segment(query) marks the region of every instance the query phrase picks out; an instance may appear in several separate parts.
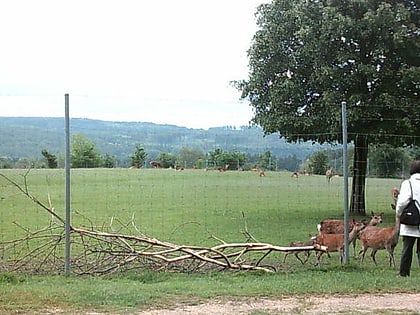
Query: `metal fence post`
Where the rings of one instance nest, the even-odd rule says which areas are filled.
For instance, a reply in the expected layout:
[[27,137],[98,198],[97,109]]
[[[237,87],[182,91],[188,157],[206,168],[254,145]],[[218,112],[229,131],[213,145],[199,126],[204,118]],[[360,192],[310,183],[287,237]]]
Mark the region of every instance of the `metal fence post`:
[[348,172],[347,149],[347,123],[346,106],[346,102],[344,101],[341,103],[342,107],[342,116],[343,148],[343,168],[344,188],[343,195],[344,217],[344,253],[345,263],[349,263],[349,225],[348,192]]
[[69,111],[69,94],[65,94],[65,136],[66,140],[65,149],[65,210],[66,214],[65,221],[65,274],[69,276],[71,271],[70,254],[70,232],[71,232],[70,228],[71,224],[70,215],[70,134]]

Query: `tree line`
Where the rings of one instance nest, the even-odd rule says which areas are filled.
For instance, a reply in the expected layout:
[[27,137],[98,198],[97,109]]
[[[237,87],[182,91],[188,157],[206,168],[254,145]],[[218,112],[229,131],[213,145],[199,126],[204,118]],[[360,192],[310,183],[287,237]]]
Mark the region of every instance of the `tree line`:
[[[322,149],[310,154],[305,159],[300,159],[293,155],[278,157],[268,150],[260,154],[253,154],[245,153],[235,149],[230,151],[220,148],[216,148],[207,152],[199,149],[184,147],[175,153],[161,152],[157,155],[153,155],[140,143],[136,144],[131,155],[127,156],[126,160],[120,160],[110,153],[101,153],[94,141],[82,134],[76,134],[72,137],[71,146],[71,168],[108,168],[125,167],[148,168],[151,161],[157,161],[162,168],[195,168],[199,169],[210,168],[218,169],[227,167],[228,170],[248,170],[257,168],[269,171],[276,171],[280,170],[313,174],[324,175],[327,169],[332,168],[335,174],[341,175],[343,166],[342,149]],[[410,161],[420,158],[420,148],[413,146],[409,148],[395,148],[391,145],[384,144],[374,146],[370,149],[369,158],[369,175],[377,177],[403,177],[407,172]],[[58,156],[43,148],[41,152],[42,157],[33,159],[23,158],[15,161],[7,158],[0,158],[0,168],[57,168],[64,167],[64,155]],[[350,146],[348,154],[349,165],[353,165],[354,147]]]

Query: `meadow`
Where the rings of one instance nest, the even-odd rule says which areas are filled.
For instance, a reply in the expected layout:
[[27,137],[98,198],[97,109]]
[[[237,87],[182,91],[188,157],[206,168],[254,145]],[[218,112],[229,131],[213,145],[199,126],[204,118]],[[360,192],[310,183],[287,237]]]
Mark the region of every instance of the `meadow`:
[[[258,241],[286,247],[291,241],[304,241],[316,233],[316,224],[324,218],[343,218],[343,177],[334,177],[328,185],[325,176],[302,176],[293,179],[288,172],[267,172],[264,178],[253,172],[187,170],[181,171],[158,169],[73,169],[71,173],[71,207],[72,225],[76,227],[109,228],[120,231],[129,223],[148,236],[178,244],[210,246],[216,244],[210,234],[228,243],[246,241],[245,228]],[[314,266],[314,256],[303,266],[292,255],[283,263],[284,253],[271,253],[266,260],[279,266],[277,273],[251,272],[216,272],[189,274],[142,270],[97,277],[82,277],[58,275],[31,275],[0,272],[0,313],[4,313],[57,307],[72,312],[89,309],[111,312],[119,312],[172,305],[176,303],[194,303],[215,297],[280,296],[299,294],[402,292],[416,291],[419,277],[417,262],[413,260],[413,275],[408,279],[396,279],[397,269],[388,265],[387,253],[381,250],[377,255],[378,266],[367,256],[363,264],[351,255],[349,265],[340,265],[337,253],[333,253],[331,259],[324,257],[322,266]],[[0,177],[0,243],[21,237],[28,230],[35,230],[48,226],[51,216]],[[47,205],[51,203],[58,215],[65,217],[64,170],[33,169],[28,173],[24,170],[1,170],[2,174],[27,187],[29,192]],[[392,201],[390,191],[392,187],[399,187],[401,179],[368,178],[366,184],[366,201],[367,215],[371,212],[385,212],[383,226],[392,226],[395,214],[389,205]],[[398,267],[401,249],[401,241],[394,252]]]

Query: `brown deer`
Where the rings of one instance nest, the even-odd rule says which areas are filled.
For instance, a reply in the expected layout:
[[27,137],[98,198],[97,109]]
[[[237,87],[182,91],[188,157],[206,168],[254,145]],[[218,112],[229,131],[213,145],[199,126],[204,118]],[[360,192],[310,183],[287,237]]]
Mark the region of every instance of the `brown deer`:
[[394,211],[396,208],[396,203],[398,198],[399,192],[399,190],[395,187],[391,189],[392,199],[393,197],[393,203],[391,203],[391,207]]
[[[340,252],[340,262],[343,263],[344,251],[344,236],[343,232],[338,234],[320,234],[314,237],[314,244],[316,244],[327,247],[327,254],[329,255],[330,252]],[[353,228],[349,234],[349,239],[348,237],[349,244],[353,242],[353,240],[357,237],[358,233],[364,229],[366,225],[362,222],[360,222],[353,220]],[[320,259],[323,253],[324,252],[319,252],[316,254],[317,258],[317,264],[315,265],[320,265]]]
[[[344,220],[337,220],[331,219],[333,220],[324,220],[319,223],[317,227],[320,234],[337,234],[344,233]],[[364,225],[368,226],[375,226],[383,222],[383,217],[384,213],[376,214],[372,210],[370,221]],[[356,256],[356,242],[359,237],[357,234],[352,242],[354,255]],[[349,222],[349,232],[353,230],[354,222],[359,222],[354,220]]]
[[[304,251],[303,252],[305,256],[305,258],[303,261],[298,254],[302,251],[292,250],[289,251],[286,251],[285,254],[283,262],[284,264],[288,255],[294,254],[295,256],[301,263],[303,265],[307,262],[310,256],[311,252],[310,250]],[[315,241],[311,240],[306,242],[301,242],[295,241],[291,242],[289,246],[292,247],[300,247],[311,246],[315,243],[313,242]]]
[[[320,234],[333,234],[344,233],[344,220],[332,219],[328,219],[320,222],[317,227]],[[375,226],[381,223],[382,223],[384,213],[376,214],[372,211],[371,214],[370,221],[365,225],[370,226]],[[355,222],[358,222],[354,220],[353,221],[349,221],[349,231],[351,231]]]
[[333,171],[331,167],[328,169],[327,168],[326,174],[326,178],[328,183],[330,183],[331,179],[333,175]]
[[225,166],[224,167],[220,167],[218,168],[219,172],[224,172],[228,170],[230,165],[231,164],[225,164]]
[[157,161],[151,161],[150,164],[152,168],[161,168],[161,163]]
[[399,232],[400,226],[399,217],[397,216],[393,227],[380,228],[375,226],[370,226],[361,231],[359,236],[362,244],[362,248],[359,254],[362,253],[362,257],[361,262],[363,262],[365,254],[368,248],[372,248],[371,257],[376,266],[377,264],[375,257],[377,252],[377,251],[383,249],[387,250],[389,258],[389,266],[395,266],[394,250],[398,242],[399,236]]

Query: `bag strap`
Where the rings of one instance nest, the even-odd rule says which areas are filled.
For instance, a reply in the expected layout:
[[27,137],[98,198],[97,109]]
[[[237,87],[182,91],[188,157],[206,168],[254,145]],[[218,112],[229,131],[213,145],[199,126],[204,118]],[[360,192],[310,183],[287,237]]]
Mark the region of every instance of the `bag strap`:
[[414,200],[413,196],[413,192],[411,182],[412,181],[408,180],[410,187],[411,195],[411,199]]
[[419,212],[420,212],[420,208],[419,203],[416,199],[412,198],[415,196],[413,196],[413,192],[411,182],[412,181],[408,180],[409,182],[411,193],[411,199],[414,200],[414,201]]

